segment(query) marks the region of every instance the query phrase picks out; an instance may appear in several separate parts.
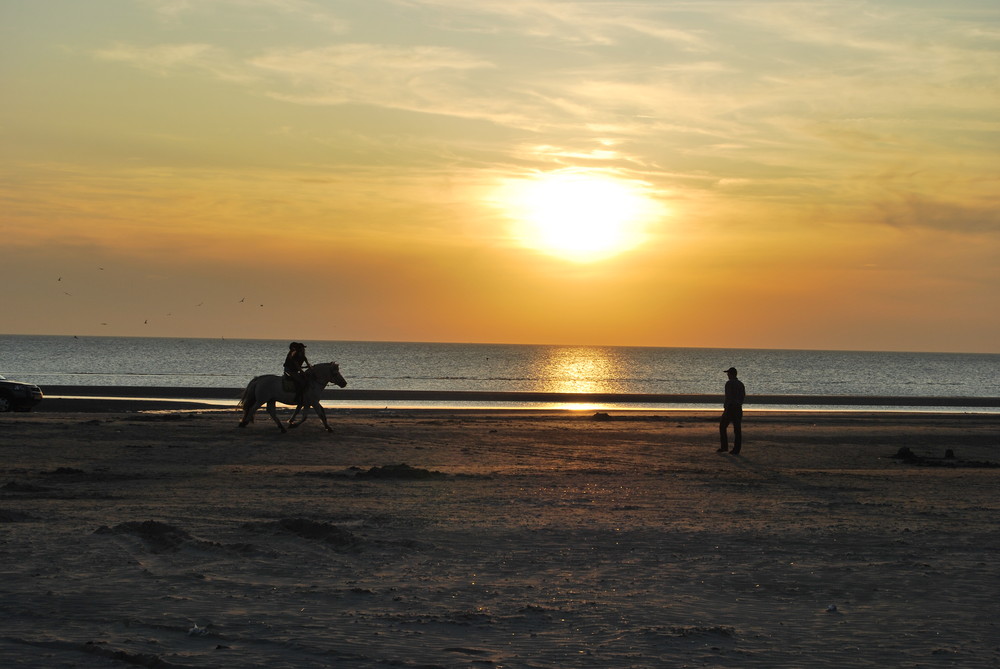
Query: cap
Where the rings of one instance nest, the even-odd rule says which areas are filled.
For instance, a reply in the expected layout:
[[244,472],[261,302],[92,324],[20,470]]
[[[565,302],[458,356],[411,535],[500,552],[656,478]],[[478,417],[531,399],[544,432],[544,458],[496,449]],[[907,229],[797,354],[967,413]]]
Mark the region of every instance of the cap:
[[727,373],[737,374],[737,369],[734,367],[730,367],[729,369],[725,370],[724,374],[725,373],[729,374]]

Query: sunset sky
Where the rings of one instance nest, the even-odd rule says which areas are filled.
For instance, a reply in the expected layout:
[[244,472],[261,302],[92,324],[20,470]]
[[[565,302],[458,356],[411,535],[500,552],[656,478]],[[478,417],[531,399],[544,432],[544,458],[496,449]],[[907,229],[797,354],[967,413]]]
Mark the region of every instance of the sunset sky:
[[907,1],[201,0],[0,0],[0,333],[934,351],[1000,352],[1000,7],[995,0]]

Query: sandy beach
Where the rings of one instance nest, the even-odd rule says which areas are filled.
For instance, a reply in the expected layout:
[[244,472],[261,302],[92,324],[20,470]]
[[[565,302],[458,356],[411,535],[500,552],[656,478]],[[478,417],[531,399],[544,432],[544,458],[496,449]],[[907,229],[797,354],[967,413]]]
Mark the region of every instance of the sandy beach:
[[[158,405],[153,413],[123,401],[113,412],[55,411],[0,415],[0,667],[1000,667],[1000,467],[1000,415],[907,413],[747,413],[743,455],[717,454],[717,413],[342,410],[330,411],[331,434],[315,419],[283,436],[262,412],[253,426],[238,430],[235,411]],[[914,457],[893,458],[904,445]]]

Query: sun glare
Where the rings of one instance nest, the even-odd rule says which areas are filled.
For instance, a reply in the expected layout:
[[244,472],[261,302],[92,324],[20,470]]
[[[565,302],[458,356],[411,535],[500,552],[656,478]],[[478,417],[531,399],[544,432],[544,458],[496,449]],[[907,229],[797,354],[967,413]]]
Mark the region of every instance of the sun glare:
[[642,184],[600,174],[572,172],[548,174],[533,179],[512,181],[505,185],[501,204],[515,223],[515,235],[526,246],[567,260],[587,262],[608,258],[640,245],[646,239],[646,229],[660,210],[656,202],[645,193]]

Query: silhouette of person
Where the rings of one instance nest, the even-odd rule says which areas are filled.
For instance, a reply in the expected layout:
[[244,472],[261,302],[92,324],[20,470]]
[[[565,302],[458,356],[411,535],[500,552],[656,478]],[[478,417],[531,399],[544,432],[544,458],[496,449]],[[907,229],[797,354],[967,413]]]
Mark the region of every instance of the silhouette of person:
[[729,451],[727,431],[729,425],[733,424],[734,444],[731,453],[735,455],[740,453],[742,442],[741,424],[742,418],[742,406],[744,402],[746,393],[744,384],[737,377],[737,369],[732,367],[725,371],[729,378],[725,385],[724,409],[720,422],[720,433],[721,445],[717,452],[725,452]]
[[298,342],[291,342],[283,365],[284,375],[291,379],[295,386],[296,390],[296,402],[300,403],[307,385],[307,381],[302,369],[303,365],[308,369],[311,365],[306,357],[305,348],[305,344]]

